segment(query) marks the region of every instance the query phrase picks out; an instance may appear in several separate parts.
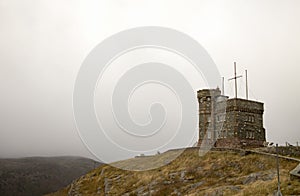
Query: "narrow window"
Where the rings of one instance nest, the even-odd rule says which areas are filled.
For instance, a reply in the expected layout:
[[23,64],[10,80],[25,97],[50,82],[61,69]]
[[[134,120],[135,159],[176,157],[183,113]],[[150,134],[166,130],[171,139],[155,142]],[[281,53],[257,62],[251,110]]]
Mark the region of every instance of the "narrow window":
[[207,138],[210,139],[211,139],[211,132],[207,132]]

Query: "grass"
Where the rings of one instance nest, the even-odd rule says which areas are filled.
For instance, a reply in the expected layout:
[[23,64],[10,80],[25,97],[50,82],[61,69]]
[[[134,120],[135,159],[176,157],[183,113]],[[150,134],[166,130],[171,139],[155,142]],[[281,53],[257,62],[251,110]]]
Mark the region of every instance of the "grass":
[[[210,152],[200,157],[197,149],[188,149],[175,160],[162,167],[146,171],[129,171],[123,170],[107,165],[102,166],[82,177],[74,183],[73,188],[76,187],[81,194],[88,195],[95,195],[98,191],[99,195],[104,195],[105,187],[105,183],[109,178],[110,195],[123,195],[121,194],[136,195],[139,193],[148,193],[152,190],[151,195],[174,195],[178,192],[188,195],[206,195],[220,193],[224,195],[264,195],[273,194],[277,190],[276,163],[274,158],[268,156],[253,154],[242,156],[237,153],[224,151]],[[282,192],[285,195],[295,195],[300,194],[300,182],[289,180],[289,171],[293,169],[299,163],[280,159],[280,168]],[[155,156],[131,159],[115,163],[115,165],[123,166],[129,169],[136,168],[138,162],[145,163],[147,167],[153,167],[164,162],[174,156],[175,150]],[[260,176],[252,182],[244,183],[247,178],[252,174],[257,174],[258,171]],[[51,195],[66,195],[70,188],[68,185],[65,189]]]

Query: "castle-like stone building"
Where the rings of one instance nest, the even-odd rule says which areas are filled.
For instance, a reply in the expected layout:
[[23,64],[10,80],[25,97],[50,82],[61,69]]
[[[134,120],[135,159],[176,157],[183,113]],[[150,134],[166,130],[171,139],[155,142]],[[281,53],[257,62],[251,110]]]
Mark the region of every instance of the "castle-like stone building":
[[237,98],[230,99],[226,96],[222,95],[220,90],[218,89],[207,89],[199,90],[197,94],[199,105],[199,135],[198,146],[208,145],[212,145],[216,147],[230,147],[234,148],[253,147],[258,147],[263,146],[266,139],[265,134],[265,130],[263,126],[263,121],[264,105],[260,102]]

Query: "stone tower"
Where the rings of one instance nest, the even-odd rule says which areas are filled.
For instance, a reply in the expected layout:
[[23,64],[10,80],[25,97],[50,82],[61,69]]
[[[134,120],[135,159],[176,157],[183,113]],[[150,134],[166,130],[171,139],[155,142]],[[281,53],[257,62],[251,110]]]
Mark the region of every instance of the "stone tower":
[[207,89],[199,90],[197,94],[199,105],[199,135],[198,146],[213,145],[217,147],[257,147],[262,146],[265,141],[265,130],[263,127],[263,111],[264,113],[263,103],[249,100],[236,98],[230,99],[227,96],[221,95],[221,91],[218,89]]
[[197,92],[197,94],[199,105],[199,137],[198,144],[202,144],[201,143],[210,145],[214,143],[218,137],[218,132],[216,120],[216,112],[220,112],[215,110],[219,107],[217,103],[220,99],[221,98],[225,99],[227,98],[221,95],[221,91],[217,88],[218,89],[204,89]]

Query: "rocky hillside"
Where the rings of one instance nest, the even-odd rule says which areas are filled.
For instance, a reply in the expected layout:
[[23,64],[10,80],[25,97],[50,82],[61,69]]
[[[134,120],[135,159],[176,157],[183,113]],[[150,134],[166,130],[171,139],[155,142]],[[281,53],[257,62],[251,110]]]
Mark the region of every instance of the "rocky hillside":
[[[69,195],[171,195],[249,195],[273,195],[277,188],[276,163],[274,157],[255,154],[249,154],[247,155],[236,152],[226,151],[211,151],[203,156],[199,156],[199,150],[194,148],[186,150],[180,157],[164,166],[160,168],[147,171],[125,171],[108,165],[104,165],[79,178],[68,186],[58,192],[51,194],[52,196]],[[300,195],[300,182],[296,180],[291,181],[289,177],[289,172],[299,164],[299,163],[280,159],[280,169],[282,184],[282,193],[285,195]],[[174,151],[170,151],[159,155],[148,157],[140,157],[123,161],[116,163],[124,168],[125,165],[128,169],[139,160],[145,163],[151,163],[159,161],[167,161]]]
[[31,158],[9,159],[0,159],[0,196],[20,196],[33,195],[37,196],[53,192],[58,190],[71,183],[73,180],[97,167],[101,164],[90,159],[78,157],[51,157],[47,158],[37,157],[29,157]]

